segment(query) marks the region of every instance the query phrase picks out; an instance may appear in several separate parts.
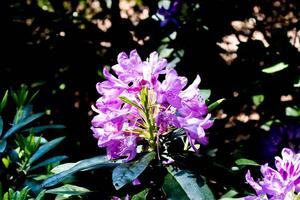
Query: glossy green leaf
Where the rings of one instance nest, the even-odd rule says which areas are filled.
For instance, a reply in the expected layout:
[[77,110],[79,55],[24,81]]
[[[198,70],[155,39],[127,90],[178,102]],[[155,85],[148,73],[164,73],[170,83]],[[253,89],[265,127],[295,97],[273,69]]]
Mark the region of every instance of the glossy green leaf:
[[16,199],[21,200],[27,200],[27,196],[30,190],[30,188],[26,186],[26,187],[21,190],[20,193],[19,197]]
[[5,150],[7,145],[7,141],[5,140],[0,140],[0,153],[3,153]]
[[216,101],[208,106],[208,112],[210,112],[220,105],[225,99],[226,98],[221,98],[223,99],[220,99]]
[[17,131],[19,130],[28,124],[35,120],[39,118],[44,114],[42,113],[38,113],[33,115],[32,115],[27,118],[26,118],[15,125],[14,125],[7,131],[3,137],[5,139],[9,137]]
[[43,200],[45,195],[46,190],[42,190],[35,199],[36,200]]
[[37,160],[49,151],[53,149],[54,148],[66,138],[64,137],[61,137],[57,138],[39,147],[39,149],[33,154],[29,160],[28,164],[29,163],[30,164],[36,161]]
[[252,99],[255,106],[259,106],[264,100],[264,95],[256,95],[251,97],[253,98]]
[[60,173],[64,171],[66,171],[70,169],[75,166],[75,165],[79,163],[79,162],[75,163],[64,163],[57,166],[52,169],[51,170],[52,173],[56,174]]
[[288,64],[286,64],[282,62],[281,62],[277,64],[267,68],[263,69],[262,72],[267,73],[274,73],[282,70],[288,67]]
[[84,170],[90,170],[99,168],[110,167],[115,167],[119,164],[108,160],[106,156],[98,156],[92,158],[83,160],[79,162],[75,165],[69,169],[53,176],[46,180],[42,183],[42,187],[50,187],[55,185],[61,182],[67,178],[68,177],[79,171]]
[[61,156],[56,156],[48,159],[30,168],[29,171],[37,169],[41,167],[46,166],[50,164],[52,164],[58,162],[59,162],[68,158],[67,156],[63,155]]
[[7,89],[1,101],[0,106],[0,114],[2,112],[7,103],[8,95],[8,91]]
[[235,163],[240,166],[241,165],[246,165],[257,166],[261,166],[256,162],[255,161],[248,159],[242,158],[237,160],[236,159]]
[[66,127],[64,125],[56,124],[50,124],[52,125],[47,125],[34,127],[24,130],[27,131],[35,133],[39,133],[45,131],[43,130],[54,129],[62,129]]
[[149,191],[149,189],[146,189],[138,193],[133,196],[132,196],[131,200],[145,200],[147,195]]
[[185,200],[215,200],[214,196],[209,188],[205,182],[201,177],[194,174],[189,171],[185,170],[173,171],[170,169],[168,169],[169,172],[165,179],[164,183],[163,188],[167,195],[167,199],[170,200],[178,200],[176,199]]
[[151,161],[155,158],[156,154],[155,152],[151,152],[147,154],[139,160],[131,162],[125,163],[120,164],[119,166],[114,169],[112,176],[113,184],[117,190],[118,190],[124,186],[125,185],[132,182],[134,180],[144,171]]
[[91,192],[91,191],[83,187],[81,187],[69,184],[66,184],[60,187],[47,190],[46,193],[56,194],[60,194],[75,195],[80,195],[85,194]]

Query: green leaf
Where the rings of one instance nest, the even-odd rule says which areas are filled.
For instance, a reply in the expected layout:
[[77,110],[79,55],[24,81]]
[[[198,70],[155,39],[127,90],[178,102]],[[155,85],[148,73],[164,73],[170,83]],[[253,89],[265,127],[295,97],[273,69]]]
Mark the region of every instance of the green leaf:
[[10,159],[8,158],[2,158],[2,163],[4,164],[5,168],[8,168],[10,163]]
[[40,193],[43,189],[38,181],[36,181],[32,179],[27,179],[24,181],[24,185],[28,186],[30,188],[31,192],[32,192],[36,195]]
[[257,166],[261,166],[256,162],[255,161],[248,159],[242,158],[237,160],[236,159],[235,163],[240,166],[240,165],[244,165]]
[[300,109],[298,109],[290,107],[286,107],[285,111],[286,115],[286,116],[295,117],[299,117],[300,115]]
[[44,114],[42,113],[38,113],[33,115],[32,115],[27,118],[26,118],[15,125],[12,126],[5,134],[3,138],[5,139],[7,138],[28,124],[35,120],[39,118]]
[[39,133],[45,130],[50,129],[62,129],[66,127],[64,125],[56,124],[50,124],[52,125],[47,125],[34,127],[24,130],[26,131],[35,133]]
[[216,101],[208,106],[208,112],[211,112],[213,110],[222,103],[225,99],[226,98],[221,98],[223,99],[220,99]]
[[20,200],[26,200],[27,198],[27,196],[30,190],[30,188],[26,186],[27,187],[25,187],[20,191],[20,195],[19,198],[16,199]]
[[131,200],[145,200],[147,195],[149,191],[149,189],[146,189],[138,193],[133,196],[132,196]]
[[200,94],[203,99],[203,100],[207,100],[210,96],[211,94],[211,90],[207,89],[201,89],[200,92]]
[[2,112],[7,103],[8,95],[8,91],[7,89],[1,101],[0,106],[0,114]]
[[263,69],[262,72],[267,73],[274,73],[282,70],[288,67],[288,64],[286,64],[282,62],[281,62],[277,64],[267,68]]
[[17,109],[17,112],[14,118],[14,122],[13,123],[14,125],[18,123],[28,117],[29,117],[32,112],[33,106],[30,104],[29,104],[25,106],[21,106],[21,107]]
[[64,185],[60,187],[51,189],[46,191],[46,193],[56,194],[60,194],[75,195],[81,195],[91,192],[91,191],[83,187],[81,187],[69,184],[65,184],[67,185]]
[[113,184],[117,190],[118,190],[128,183],[130,183],[140,175],[146,168],[149,164],[155,157],[156,153],[155,152],[151,152],[147,154],[142,158],[140,160],[127,163],[123,163],[121,164],[113,170],[112,176]]
[[46,166],[50,164],[52,164],[58,162],[59,162],[68,158],[67,156],[63,155],[59,156],[56,156],[48,159],[30,168],[29,171],[34,170],[41,167]]
[[1,137],[3,129],[3,120],[1,115],[0,117],[0,137]]
[[98,156],[88,159],[87,159],[80,161],[75,165],[71,168],[67,170],[57,174],[44,181],[42,184],[42,187],[50,187],[55,185],[61,182],[67,178],[68,177],[79,171],[84,170],[88,170],[106,167],[114,167],[118,165],[117,163],[110,161],[105,157],[107,156]]
[[170,169],[168,169],[169,173],[168,174],[165,178],[165,182],[164,183],[163,188],[167,195],[167,199],[170,200],[178,200],[176,199],[185,200],[213,200],[215,199],[211,191],[203,179],[199,176],[197,176],[189,171],[185,170],[173,171]]
[[70,169],[75,166],[75,165],[79,163],[79,162],[75,163],[64,163],[57,166],[52,169],[51,170],[52,173],[57,174]]
[[264,95],[256,95],[251,97],[253,98],[252,99],[255,106],[259,106],[264,100]]
[[3,153],[4,152],[6,148],[7,142],[6,140],[0,140],[0,153]]
[[122,96],[118,97],[125,103],[126,103],[135,107],[139,109],[141,109],[141,107],[137,104],[133,102],[126,97]]
[[231,198],[238,194],[238,192],[236,190],[232,189],[230,190],[220,197],[222,198],[220,199],[225,198]]
[[33,154],[29,160],[28,164],[29,163],[30,164],[36,161],[37,160],[49,151],[53,149],[54,148],[66,138],[64,137],[61,137],[57,138],[39,147],[39,149]]
[[45,195],[46,190],[42,190],[35,199],[36,200],[43,200]]

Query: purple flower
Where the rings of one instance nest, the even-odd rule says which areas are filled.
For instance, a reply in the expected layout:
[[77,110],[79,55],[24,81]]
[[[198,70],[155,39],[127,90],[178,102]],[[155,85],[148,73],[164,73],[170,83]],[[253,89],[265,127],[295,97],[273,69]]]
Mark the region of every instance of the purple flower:
[[[131,160],[137,155],[137,146],[139,141],[144,140],[148,141],[149,148],[145,149],[156,150],[156,141],[160,135],[168,134],[177,128],[183,128],[186,132],[188,138],[193,149],[196,143],[207,144],[208,141],[204,130],[211,126],[210,114],[207,114],[207,107],[202,99],[198,88],[200,81],[199,75],[192,84],[185,89],[187,82],[187,78],[178,75],[175,69],[170,70],[166,70],[167,60],[159,58],[158,53],[152,52],[146,61],[142,61],[136,50],[130,52],[129,56],[124,53],[120,53],[118,57],[118,63],[112,67],[113,72],[109,72],[108,68],[103,68],[103,73],[107,80],[97,84],[96,87],[98,92],[101,96],[97,101],[95,107],[92,107],[97,114],[92,120],[92,130],[96,139],[98,139],[98,146],[107,148],[107,156],[111,159],[125,158],[125,162]],[[161,81],[162,75],[165,79]]]
[[256,192],[258,196],[249,196],[244,199],[267,199],[278,200],[280,199],[285,200],[292,199],[297,196],[294,194],[300,192],[299,184],[300,186],[300,153],[296,154],[290,149],[284,148],[282,151],[282,158],[278,157],[275,157],[275,162],[276,170],[270,167],[266,164],[261,166],[261,172],[263,176],[261,180],[256,182],[252,177],[249,170],[246,175],[246,180]]
[[179,22],[176,18],[175,16],[180,8],[181,5],[179,0],[176,0],[172,2],[168,9],[161,7],[158,11],[158,13],[164,17],[164,18],[165,19],[161,20],[160,25],[162,27],[166,26],[171,23],[172,23],[177,27],[179,27]]

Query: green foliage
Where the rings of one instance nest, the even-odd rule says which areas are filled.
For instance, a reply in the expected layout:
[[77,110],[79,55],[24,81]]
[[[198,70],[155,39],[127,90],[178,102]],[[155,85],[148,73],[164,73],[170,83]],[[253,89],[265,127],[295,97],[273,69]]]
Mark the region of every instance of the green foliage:
[[[40,186],[39,179],[36,177],[48,176],[50,172],[49,168],[53,167],[53,164],[57,164],[68,157],[64,156],[58,156],[42,160],[42,156],[46,158],[46,154],[60,143],[65,137],[56,138],[49,142],[44,138],[36,135],[42,131],[47,131],[48,128],[64,128],[60,125],[46,125],[35,127],[31,124],[43,116],[43,113],[33,113],[31,102],[36,96],[37,92],[31,96],[27,87],[23,85],[18,92],[10,91],[12,97],[17,107],[13,122],[10,127],[9,123],[7,125],[3,123],[10,120],[2,120],[4,115],[0,116],[0,159],[1,157],[0,169],[1,191],[0,198],[3,193],[3,199],[21,200],[36,197],[37,200],[44,198],[45,193]],[[8,99],[7,91],[1,104],[5,106]],[[29,129],[25,129],[25,127],[30,127]],[[8,128],[6,132],[4,128]],[[41,163],[36,161],[41,160]]]
[[259,106],[264,100],[264,95],[256,95],[251,97],[253,98],[252,99],[255,106]]
[[49,187],[54,186],[60,183],[75,173],[79,171],[96,169],[106,167],[114,167],[118,164],[107,159],[106,156],[98,156],[92,158],[83,160],[78,162],[75,164],[63,164],[60,170],[59,169],[59,173],[49,178],[42,183],[42,187],[46,188]]
[[125,185],[132,182],[134,180],[145,170],[151,161],[155,158],[156,154],[155,152],[150,152],[144,156],[139,160],[127,163],[120,164],[119,166],[114,169],[112,176],[113,183],[116,189],[118,190],[124,186]]
[[83,187],[81,187],[69,184],[66,184],[60,187],[55,188],[47,190],[46,193],[57,194],[67,195],[71,196],[76,195],[81,195],[91,192],[91,191]]
[[220,105],[225,99],[223,98],[221,99],[220,99],[214,102],[208,106],[208,112],[210,112]]
[[184,200],[213,200],[215,199],[211,191],[205,182],[202,178],[189,171],[185,170],[174,171],[169,168],[168,170],[169,172],[167,176],[165,177],[165,181],[163,187],[163,188],[167,195],[167,198],[171,200],[175,200],[179,199]]
[[255,166],[261,166],[256,162],[255,161],[248,159],[243,158],[236,160],[235,163],[240,166],[248,165]]
[[288,64],[286,64],[282,62],[281,62],[277,64],[267,68],[263,69],[262,72],[267,73],[274,73],[282,70],[288,67]]

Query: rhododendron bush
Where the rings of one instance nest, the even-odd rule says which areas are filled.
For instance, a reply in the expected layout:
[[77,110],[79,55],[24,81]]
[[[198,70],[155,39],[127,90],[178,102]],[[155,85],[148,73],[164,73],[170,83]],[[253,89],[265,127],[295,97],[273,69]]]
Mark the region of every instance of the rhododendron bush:
[[[215,199],[215,195],[207,184],[210,179],[202,176],[202,171],[197,168],[199,162],[203,168],[212,166],[210,161],[214,155],[213,150],[206,150],[209,143],[209,128],[214,124],[214,117],[209,113],[220,104],[224,99],[211,103],[208,98],[211,91],[199,89],[200,76],[196,75],[194,80],[190,81],[185,77],[178,74],[175,68],[169,66],[167,60],[159,57],[157,52],[152,52],[144,62],[135,49],[128,54],[123,52],[118,55],[117,64],[103,69],[104,81],[97,83],[96,88],[100,96],[92,108],[96,114],[91,121],[93,136],[97,139],[99,148],[106,148],[106,155],[83,160],[65,168],[68,164],[61,165],[54,169],[57,173],[43,182],[42,187],[47,188],[61,183],[68,177],[76,172],[84,170],[93,170],[107,167],[112,169],[112,183],[121,196],[126,199],[193,199],[208,200]],[[300,198],[300,155],[285,147],[282,151],[282,158],[275,156],[275,164],[276,170],[267,163],[261,166],[262,179],[254,179],[249,170],[246,174],[245,166],[260,166],[255,161],[241,158],[235,161],[238,167],[233,167],[230,172],[240,176],[244,173],[245,178],[238,177],[244,184],[249,186],[249,192],[239,194],[240,198],[232,198],[238,194],[236,190],[228,188],[228,192],[220,198],[224,200],[234,199],[257,200],[261,199],[268,200],[290,200]],[[112,196],[112,199],[121,199],[122,197]],[[91,192],[87,190],[77,194]],[[77,187],[71,190],[79,190]],[[217,165],[214,160],[213,165]]]

